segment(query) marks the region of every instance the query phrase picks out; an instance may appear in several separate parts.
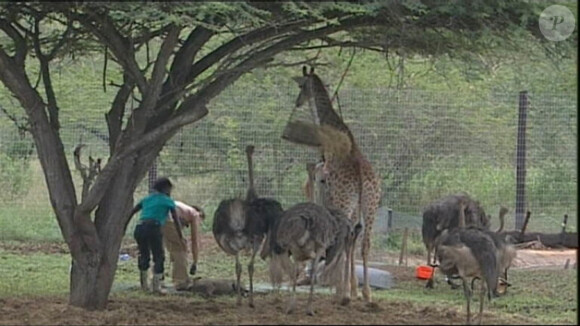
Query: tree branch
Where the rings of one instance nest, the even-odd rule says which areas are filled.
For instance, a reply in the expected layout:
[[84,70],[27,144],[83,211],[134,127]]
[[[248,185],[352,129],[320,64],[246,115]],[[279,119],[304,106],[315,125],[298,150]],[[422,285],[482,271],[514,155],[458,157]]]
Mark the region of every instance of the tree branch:
[[262,50],[248,55],[248,58],[240,63],[235,67],[223,73],[202,89],[196,93],[184,99],[182,103],[176,112],[177,115],[186,114],[187,108],[194,107],[196,103],[206,103],[213,98],[242,75],[258,66],[275,55],[297,44],[337,32],[342,30],[375,24],[375,21],[371,19],[362,19],[357,17],[344,20],[341,24],[335,25],[331,25],[308,31],[303,31],[300,33],[292,35]]
[[216,33],[198,25],[189,35],[185,42],[176,53],[172,64],[170,70],[169,76],[164,86],[164,90],[163,94],[165,94],[171,89],[179,86],[185,83],[187,76],[191,74],[190,71],[192,66],[191,64],[197,54],[204,44],[206,44],[213,35]]
[[127,137],[123,137],[117,145],[117,153],[113,155],[99,174],[86,198],[79,206],[76,210],[86,213],[92,211],[97,205],[106,192],[107,186],[111,180],[115,175],[117,167],[121,165],[124,161],[132,156],[137,152],[159,141],[160,138],[166,137],[171,133],[176,131],[183,126],[194,122],[205,116],[208,112],[204,104],[200,104],[191,109],[187,116],[183,115],[175,117],[154,129],[146,133],[137,140],[125,145],[123,142],[132,140]]
[[52,128],[45,110],[45,104],[39,94],[32,88],[22,67],[15,64],[13,60],[0,47],[0,80],[16,97],[26,112],[31,124],[31,132],[35,142],[36,148],[43,170],[52,205],[57,217],[64,239],[69,242],[75,230],[72,219],[77,202],[74,186],[64,151],[62,142],[58,136],[57,131]]
[[240,49],[245,46],[251,45],[258,42],[266,40],[272,37],[276,36],[296,30],[313,22],[313,19],[306,20],[306,19],[287,23],[280,26],[277,25],[264,27],[247,33],[247,34],[240,36],[217,48],[192,66],[188,77],[185,83],[191,83],[196,77],[228,55]]
[[44,55],[41,48],[40,35],[40,30],[39,26],[41,18],[36,17],[34,23],[34,31],[32,34],[35,51],[40,64],[40,70],[48,103],[47,107],[49,114],[51,126],[56,130],[60,129],[59,116],[59,109],[57,105],[56,97],[52,85],[49,66],[50,62],[50,58]]
[[0,106],[0,111],[3,112],[6,117],[14,123],[20,134],[22,134],[28,131],[30,131],[30,123],[26,118],[26,123],[22,123],[18,121],[18,118],[14,115],[10,114],[4,107]]
[[87,145],[82,144],[78,144],[75,148],[73,153],[74,159],[74,163],[76,168],[79,172],[83,181],[81,200],[83,200],[87,197],[91,184],[96,176],[100,171],[101,158],[99,158],[96,160],[89,156],[89,166],[82,164],[81,159],[81,149]]
[[169,31],[161,46],[161,47],[154,65],[151,78],[148,84],[147,92],[142,94],[144,94],[144,98],[141,105],[141,109],[144,110],[144,119],[148,118],[158,99],[163,85],[163,79],[166,67],[173,50],[177,43],[179,38],[179,32],[181,31],[181,27],[174,25]]
[[[136,62],[134,49],[128,45],[129,43],[127,39],[121,35],[117,29],[113,25],[106,16],[99,16],[99,13],[89,11],[89,14],[76,14],[77,21],[84,26],[106,45],[117,59],[119,64],[131,75],[137,86],[142,94],[146,94],[147,86],[146,78]],[[98,27],[99,22],[102,24],[101,28]]]
[[110,155],[113,155],[116,149],[116,145],[121,134],[122,122],[125,110],[125,106],[134,89],[135,84],[128,74],[126,72],[123,77],[124,81],[123,85],[121,85],[114,99],[110,110],[105,115],[109,133],[109,145]]
[[293,51],[300,51],[320,49],[335,47],[344,47],[342,48],[350,47],[359,48],[377,52],[385,53],[385,49],[376,46],[372,46],[372,44],[368,42],[356,41],[335,41],[330,43],[312,46],[295,47],[288,50]]
[[13,40],[15,47],[14,61],[18,66],[23,67],[28,50],[24,37],[9,23],[5,19],[0,19],[0,28]]
[[54,46],[53,48],[46,57],[48,61],[50,61],[54,59],[58,52],[65,44],[68,39],[69,35],[72,33],[73,29],[72,25],[72,21],[68,21],[67,27],[65,31],[62,35],[58,42]]

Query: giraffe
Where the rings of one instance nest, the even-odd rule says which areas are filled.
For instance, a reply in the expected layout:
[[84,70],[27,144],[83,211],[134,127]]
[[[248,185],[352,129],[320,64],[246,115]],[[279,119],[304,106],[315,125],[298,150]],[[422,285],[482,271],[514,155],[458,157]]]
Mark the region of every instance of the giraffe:
[[314,162],[308,162],[310,163],[306,163],[306,166],[307,176],[302,186],[302,190],[305,197],[309,202],[315,202],[314,197],[314,182],[315,174],[317,170],[321,166],[322,162],[312,163]]
[[[314,108],[311,112],[316,125],[320,126],[320,144],[319,148],[322,153],[324,163],[323,168],[330,193],[330,200],[333,205],[343,210],[347,216],[357,223],[363,222],[364,226],[361,253],[363,260],[363,297],[366,302],[372,302],[368,274],[368,258],[372,228],[381,197],[380,178],[375,173],[371,164],[360,150],[350,130],[333,108],[328,93],[321,80],[314,72],[314,67],[307,74],[307,69],[304,65],[302,76],[292,78],[300,85],[300,92],[296,100],[296,108],[308,103],[314,102]],[[356,299],[358,284],[355,271],[354,249],[350,253],[350,296]]]

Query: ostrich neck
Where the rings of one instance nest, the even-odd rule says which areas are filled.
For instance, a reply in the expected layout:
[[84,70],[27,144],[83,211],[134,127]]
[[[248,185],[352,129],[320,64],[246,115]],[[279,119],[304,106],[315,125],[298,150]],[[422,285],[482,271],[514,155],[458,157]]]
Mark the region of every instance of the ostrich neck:
[[253,171],[252,156],[249,154],[247,154],[248,167],[248,171],[249,185],[246,197],[247,200],[252,200],[256,198],[257,196],[254,186],[254,178]]

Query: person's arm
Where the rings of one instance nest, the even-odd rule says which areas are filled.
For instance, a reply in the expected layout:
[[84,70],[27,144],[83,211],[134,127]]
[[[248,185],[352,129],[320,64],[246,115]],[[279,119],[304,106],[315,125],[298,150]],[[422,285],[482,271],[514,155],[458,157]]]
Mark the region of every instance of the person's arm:
[[127,220],[126,224],[125,222],[124,231],[126,232],[127,227],[134,214],[135,214],[141,210],[142,209],[142,205],[140,201],[132,210],[128,219]]
[[199,253],[198,242],[198,226],[197,222],[194,217],[194,220],[190,222],[191,242],[191,247],[193,263],[190,269],[190,273],[191,275],[195,275],[197,267]]
[[189,271],[190,275],[195,275],[197,269],[197,265],[198,261],[199,251],[197,239],[198,239],[198,234],[197,217],[199,217],[199,213],[196,209],[191,206],[187,205],[188,207],[183,211],[187,212],[185,217],[188,222],[190,226],[190,235],[192,260],[192,264]]
[[130,214],[130,218],[133,218],[131,217],[142,209],[142,205],[140,201],[132,210]]

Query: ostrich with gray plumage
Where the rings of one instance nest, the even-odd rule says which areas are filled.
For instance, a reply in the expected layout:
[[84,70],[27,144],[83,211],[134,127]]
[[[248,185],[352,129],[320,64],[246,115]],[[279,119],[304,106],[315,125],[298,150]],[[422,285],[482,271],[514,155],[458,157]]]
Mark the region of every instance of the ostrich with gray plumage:
[[324,259],[325,263],[321,278],[327,279],[326,283],[330,284],[335,287],[337,299],[342,300],[345,305],[348,301],[346,288],[349,278],[349,268],[348,253],[353,250],[356,239],[363,227],[359,224],[355,225],[341,210],[327,205],[327,189],[323,180],[313,187],[315,202],[319,202],[326,206],[311,202],[299,203],[286,210],[273,230],[270,245],[270,278],[274,286],[280,285],[284,274],[288,275],[292,282],[292,289],[293,293],[286,313],[294,312],[296,304],[296,287],[300,263],[311,261],[312,269],[310,284],[310,292],[306,310],[308,315],[315,315],[312,306],[314,279],[319,260]]
[[485,228],[489,228],[490,222],[483,209],[479,203],[466,194],[454,194],[442,198],[428,205],[423,212],[422,235],[423,241],[427,250],[427,264],[435,264],[431,260],[431,255],[434,249],[434,241],[441,233],[445,229],[451,230],[458,227],[459,219],[459,202],[465,203],[466,212],[465,212],[465,222],[467,226],[475,225]]
[[[440,263],[438,266],[445,275],[458,274],[462,281],[466,300],[467,320],[467,324],[471,323],[470,306],[473,284],[476,279],[480,279],[480,306],[478,319],[478,323],[481,324],[485,294],[487,293],[488,300],[491,300],[491,294],[497,291],[497,284],[499,271],[498,250],[491,236],[484,230],[478,227],[465,227],[465,221],[464,208],[465,203],[460,202],[459,227],[449,231],[446,229],[436,241],[436,256]],[[469,279],[471,282],[471,288],[469,285]]]
[[248,266],[249,284],[249,306],[254,308],[253,293],[253,278],[255,257],[269,230],[281,216],[283,212],[281,204],[274,199],[258,197],[254,187],[252,157],[254,150],[254,146],[248,145],[246,151],[248,164],[249,184],[245,199],[237,198],[222,200],[215,211],[212,230],[215,239],[221,249],[228,254],[235,257],[236,289],[238,290],[237,305],[241,305],[241,288],[240,281],[242,269],[240,261],[240,253],[249,251],[251,255]]

